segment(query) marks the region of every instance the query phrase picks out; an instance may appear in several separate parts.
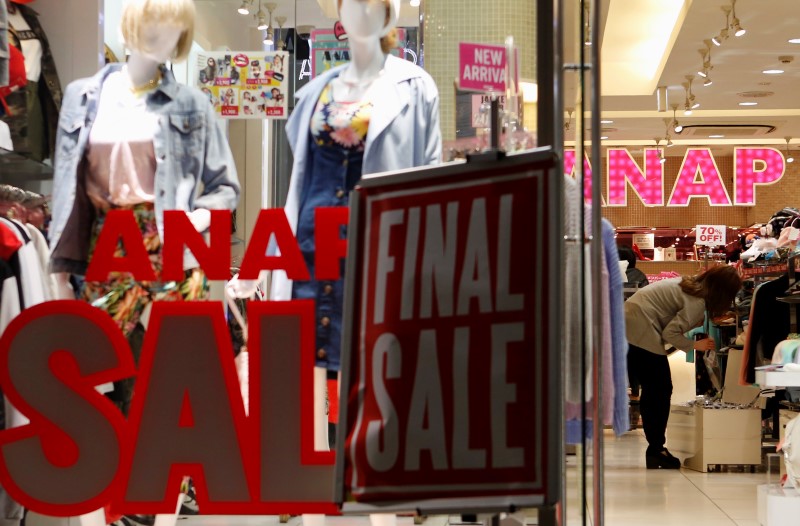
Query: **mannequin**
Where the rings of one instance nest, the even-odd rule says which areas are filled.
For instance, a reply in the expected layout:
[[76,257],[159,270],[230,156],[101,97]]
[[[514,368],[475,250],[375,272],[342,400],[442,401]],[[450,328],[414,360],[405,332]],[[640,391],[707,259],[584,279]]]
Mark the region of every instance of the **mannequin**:
[[[441,138],[439,126],[438,91],[431,77],[421,68],[388,54],[394,46],[393,37],[401,0],[339,0],[338,5],[341,22],[348,34],[351,62],[322,73],[297,93],[297,103],[285,129],[294,154],[293,171],[285,210],[313,277],[314,273],[314,209],[326,206],[346,206],[348,195],[362,175],[439,163],[441,155]],[[315,445],[317,449],[328,449],[325,416],[325,378],[339,371],[344,280],[291,283],[282,271],[273,275],[272,300],[311,299],[316,300],[318,321],[315,384]]]
[[[109,209],[125,209],[133,212],[157,275],[160,271],[164,210],[185,210],[195,228],[202,233],[210,226],[210,209],[235,209],[239,196],[239,185],[230,148],[207,97],[197,89],[178,84],[163,62],[186,59],[192,44],[195,12],[193,0],[128,0],[122,14],[121,34],[131,54],[128,64],[109,64],[91,78],[75,81],[67,87],[59,123],[54,170],[53,211],[49,234],[52,251],[50,269],[58,278],[58,298],[81,298],[108,312],[128,339],[137,360],[149,310],[154,301],[179,301],[204,299],[208,292],[207,280],[189,252],[184,255],[185,280],[175,283],[142,283],[125,274],[110,275],[107,281],[87,283],[73,289],[69,284],[80,282],[70,277],[84,275],[96,240]],[[133,379],[116,382],[110,397],[126,415],[133,393]]]

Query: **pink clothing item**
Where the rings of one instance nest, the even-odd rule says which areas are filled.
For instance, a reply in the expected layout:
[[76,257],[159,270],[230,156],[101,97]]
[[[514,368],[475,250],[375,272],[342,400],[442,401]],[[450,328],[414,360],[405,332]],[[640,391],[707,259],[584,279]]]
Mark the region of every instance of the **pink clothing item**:
[[152,141],[142,141],[99,142],[90,141],[86,154],[87,170],[86,191],[93,204],[100,209],[108,209],[109,205],[116,206],[132,206],[145,203],[155,203],[154,184],[156,168],[156,158]]

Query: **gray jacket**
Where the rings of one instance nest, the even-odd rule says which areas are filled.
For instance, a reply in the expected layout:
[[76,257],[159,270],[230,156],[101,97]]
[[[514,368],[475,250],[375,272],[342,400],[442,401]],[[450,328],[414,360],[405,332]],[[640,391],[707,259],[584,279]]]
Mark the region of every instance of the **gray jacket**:
[[625,318],[627,339],[630,344],[660,355],[666,355],[665,346],[671,346],[684,351],[692,350],[694,341],[685,337],[685,333],[701,325],[705,316],[705,301],[701,298],[694,297],[683,292],[679,285],[682,278],[674,278],[653,283],[639,290],[625,302]]
[[[226,138],[208,99],[197,89],[178,84],[171,72],[162,69],[163,78],[159,87],[147,96],[147,107],[159,116],[159,127],[154,138],[154,147],[157,163],[155,178],[155,210],[159,234],[163,241],[163,214],[164,210],[234,209],[238,202],[240,190],[233,158]],[[67,87],[59,120],[55,158],[52,221],[50,227],[51,271],[85,274],[94,209],[83,191],[84,156],[91,127],[95,119],[103,82],[109,74],[122,68],[122,64],[109,64],[93,77],[75,81]]]

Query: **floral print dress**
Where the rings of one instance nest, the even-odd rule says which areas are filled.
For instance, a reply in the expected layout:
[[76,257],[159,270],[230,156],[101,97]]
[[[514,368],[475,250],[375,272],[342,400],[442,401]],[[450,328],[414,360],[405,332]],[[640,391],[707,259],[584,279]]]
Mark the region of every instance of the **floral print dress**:
[[[365,147],[373,106],[371,102],[341,102],[334,100],[330,83],[321,94],[310,124],[310,135],[309,168],[301,195],[297,231],[297,239],[312,278],[308,281],[294,281],[291,296],[296,299],[315,299],[317,323],[315,361],[317,366],[326,368],[330,371],[338,371],[340,367],[343,298],[344,294],[344,279],[316,281],[314,258],[315,249],[314,228],[315,208],[346,206],[349,193],[361,178]],[[346,238],[346,228],[342,227],[340,234],[342,238]],[[344,260],[339,269],[344,276]]]

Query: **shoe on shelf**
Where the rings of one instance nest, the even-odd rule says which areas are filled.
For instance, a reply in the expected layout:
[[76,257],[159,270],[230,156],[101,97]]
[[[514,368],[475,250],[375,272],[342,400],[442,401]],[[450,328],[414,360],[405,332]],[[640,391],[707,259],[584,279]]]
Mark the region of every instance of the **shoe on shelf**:
[[665,448],[658,453],[646,453],[646,465],[647,469],[679,469],[681,466],[681,461],[675,457]]

